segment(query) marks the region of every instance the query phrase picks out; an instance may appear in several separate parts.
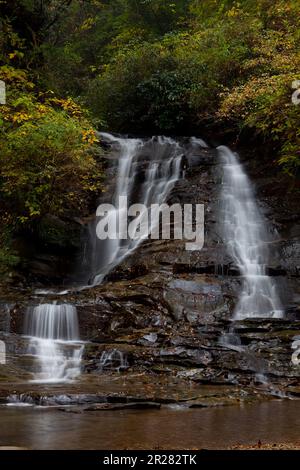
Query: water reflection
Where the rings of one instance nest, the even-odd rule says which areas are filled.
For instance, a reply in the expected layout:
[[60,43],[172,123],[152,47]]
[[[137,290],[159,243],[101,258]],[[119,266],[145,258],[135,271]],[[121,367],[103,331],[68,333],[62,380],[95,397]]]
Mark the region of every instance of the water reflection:
[[3,407],[0,410],[1,427],[0,432],[0,445],[16,446],[37,449],[106,449],[179,448],[183,449],[202,448],[225,448],[236,443],[253,444],[258,441],[275,443],[284,442],[298,442],[300,429],[300,402],[279,400],[249,406],[183,410],[165,409],[158,411],[133,411],[135,410],[76,413],[65,413],[55,410]]

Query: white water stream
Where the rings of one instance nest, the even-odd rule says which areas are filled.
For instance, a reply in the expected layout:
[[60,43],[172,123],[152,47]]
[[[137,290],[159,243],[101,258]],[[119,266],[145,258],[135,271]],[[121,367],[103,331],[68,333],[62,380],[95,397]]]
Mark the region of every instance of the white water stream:
[[255,196],[248,177],[244,171],[243,166],[239,163],[237,155],[225,146],[220,146],[218,150],[222,160],[223,168],[223,177],[221,197],[221,222],[224,241],[229,253],[239,269],[242,277],[242,287],[236,307],[234,317],[238,319],[261,317],[279,318],[283,317],[283,311],[277,291],[275,279],[267,275],[266,268],[269,261],[269,246],[272,240],[267,228],[267,224],[262,215],[256,202]]

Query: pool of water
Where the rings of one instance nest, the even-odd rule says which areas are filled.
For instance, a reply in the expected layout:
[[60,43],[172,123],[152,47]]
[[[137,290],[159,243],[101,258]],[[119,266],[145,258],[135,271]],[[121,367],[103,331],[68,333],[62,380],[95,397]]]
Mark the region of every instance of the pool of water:
[[14,446],[32,449],[186,449],[223,449],[238,443],[252,445],[260,440],[264,443],[300,443],[300,401],[276,400],[251,405],[222,407],[218,408],[185,409],[137,410],[74,412],[63,412],[56,409],[6,406],[0,407],[0,446]]

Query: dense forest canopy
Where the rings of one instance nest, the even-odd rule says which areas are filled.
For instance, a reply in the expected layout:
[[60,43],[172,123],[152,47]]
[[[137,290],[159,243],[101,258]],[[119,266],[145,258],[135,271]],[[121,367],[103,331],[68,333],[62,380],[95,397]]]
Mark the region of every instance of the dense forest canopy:
[[[102,175],[95,129],[134,133],[197,134],[204,136],[211,131],[241,139],[246,136],[265,146],[272,160],[293,178],[297,175],[300,159],[300,109],[292,101],[292,83],[300,77],[300,4],[297,0],[0,0],[0,77],[7,85],[7,104],[0,105],[1,159],[0,187],[1,209],[0,265],[7,267],[19,261],[9,245],[19,231],[41,231],[42,222],[48,214],[67,217],[77,211],[88,213],[93,195],[100,192]],[[45,237],[49,238],[48,228]]]

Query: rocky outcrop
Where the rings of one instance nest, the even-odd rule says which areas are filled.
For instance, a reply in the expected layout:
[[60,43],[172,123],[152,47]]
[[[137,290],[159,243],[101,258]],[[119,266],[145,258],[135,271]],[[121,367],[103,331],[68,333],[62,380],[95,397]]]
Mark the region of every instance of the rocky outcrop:
[[[169,202],[205,204],[205,246],[198,252],[185,251],[184,241],[145,241],[136,252],[111,272],[101,286],[80,291],[74,290],[64,297],[48,294],[33,296],[28,292],[10,294],[7,301],[0,309],[0,330],[10,332],[9,342],[16,343],[16,349],[10,349],[10,363],[18,380],[27,369],[18,358],[25,350],[24,341],[18,336],[22,333],[24,312],[27,307],[42,302],[69,302],[77,306],[82,340],[86,341],[83,363],[83,374],[80,383],[63,391],[82,407],[89,409],[111,409],[110,395],[114,384],[118,384],[116,403],[121,403],[121,396],[126,397],[126,406],[143,406],[136,404],[142,402],[145,406],[159,406],[167,401],[174,403],[188,402],[188,406],[203,406],[234,403],[238,401],[271,396],[299,396],[300,367],[292,363],[292,343],[300,337],[299,284],[299,224],[295,204],[282,188],[274,188],[275,178],[258,172],[256,168],[248,164],[248,170],[257,186],[263,209],[272,226],[279,234],[273,251],[274,255],[268,269],[268,274],[277,278],[286,311],[285,320],[246,320],[232,323],[232,315],[240,288],[239,272],[228,255],[219,235],[218,214],[220,174],[217,156],[215,150],[186,148],[186,176],[176,184],[169,197]],[[31,396],[33,403],[56,401],[44,391],[18,385],[17,395]],[[75,399],[79,392],[85,394],[91,390],[91,398]],[[95,392],[96,384],[105,384],[100,395]],[[8,396],[8,388],[2,385],[1,397]],[[0,339],[8,337],[3,333]],[[228,342],[228,334],[233,336]]]

